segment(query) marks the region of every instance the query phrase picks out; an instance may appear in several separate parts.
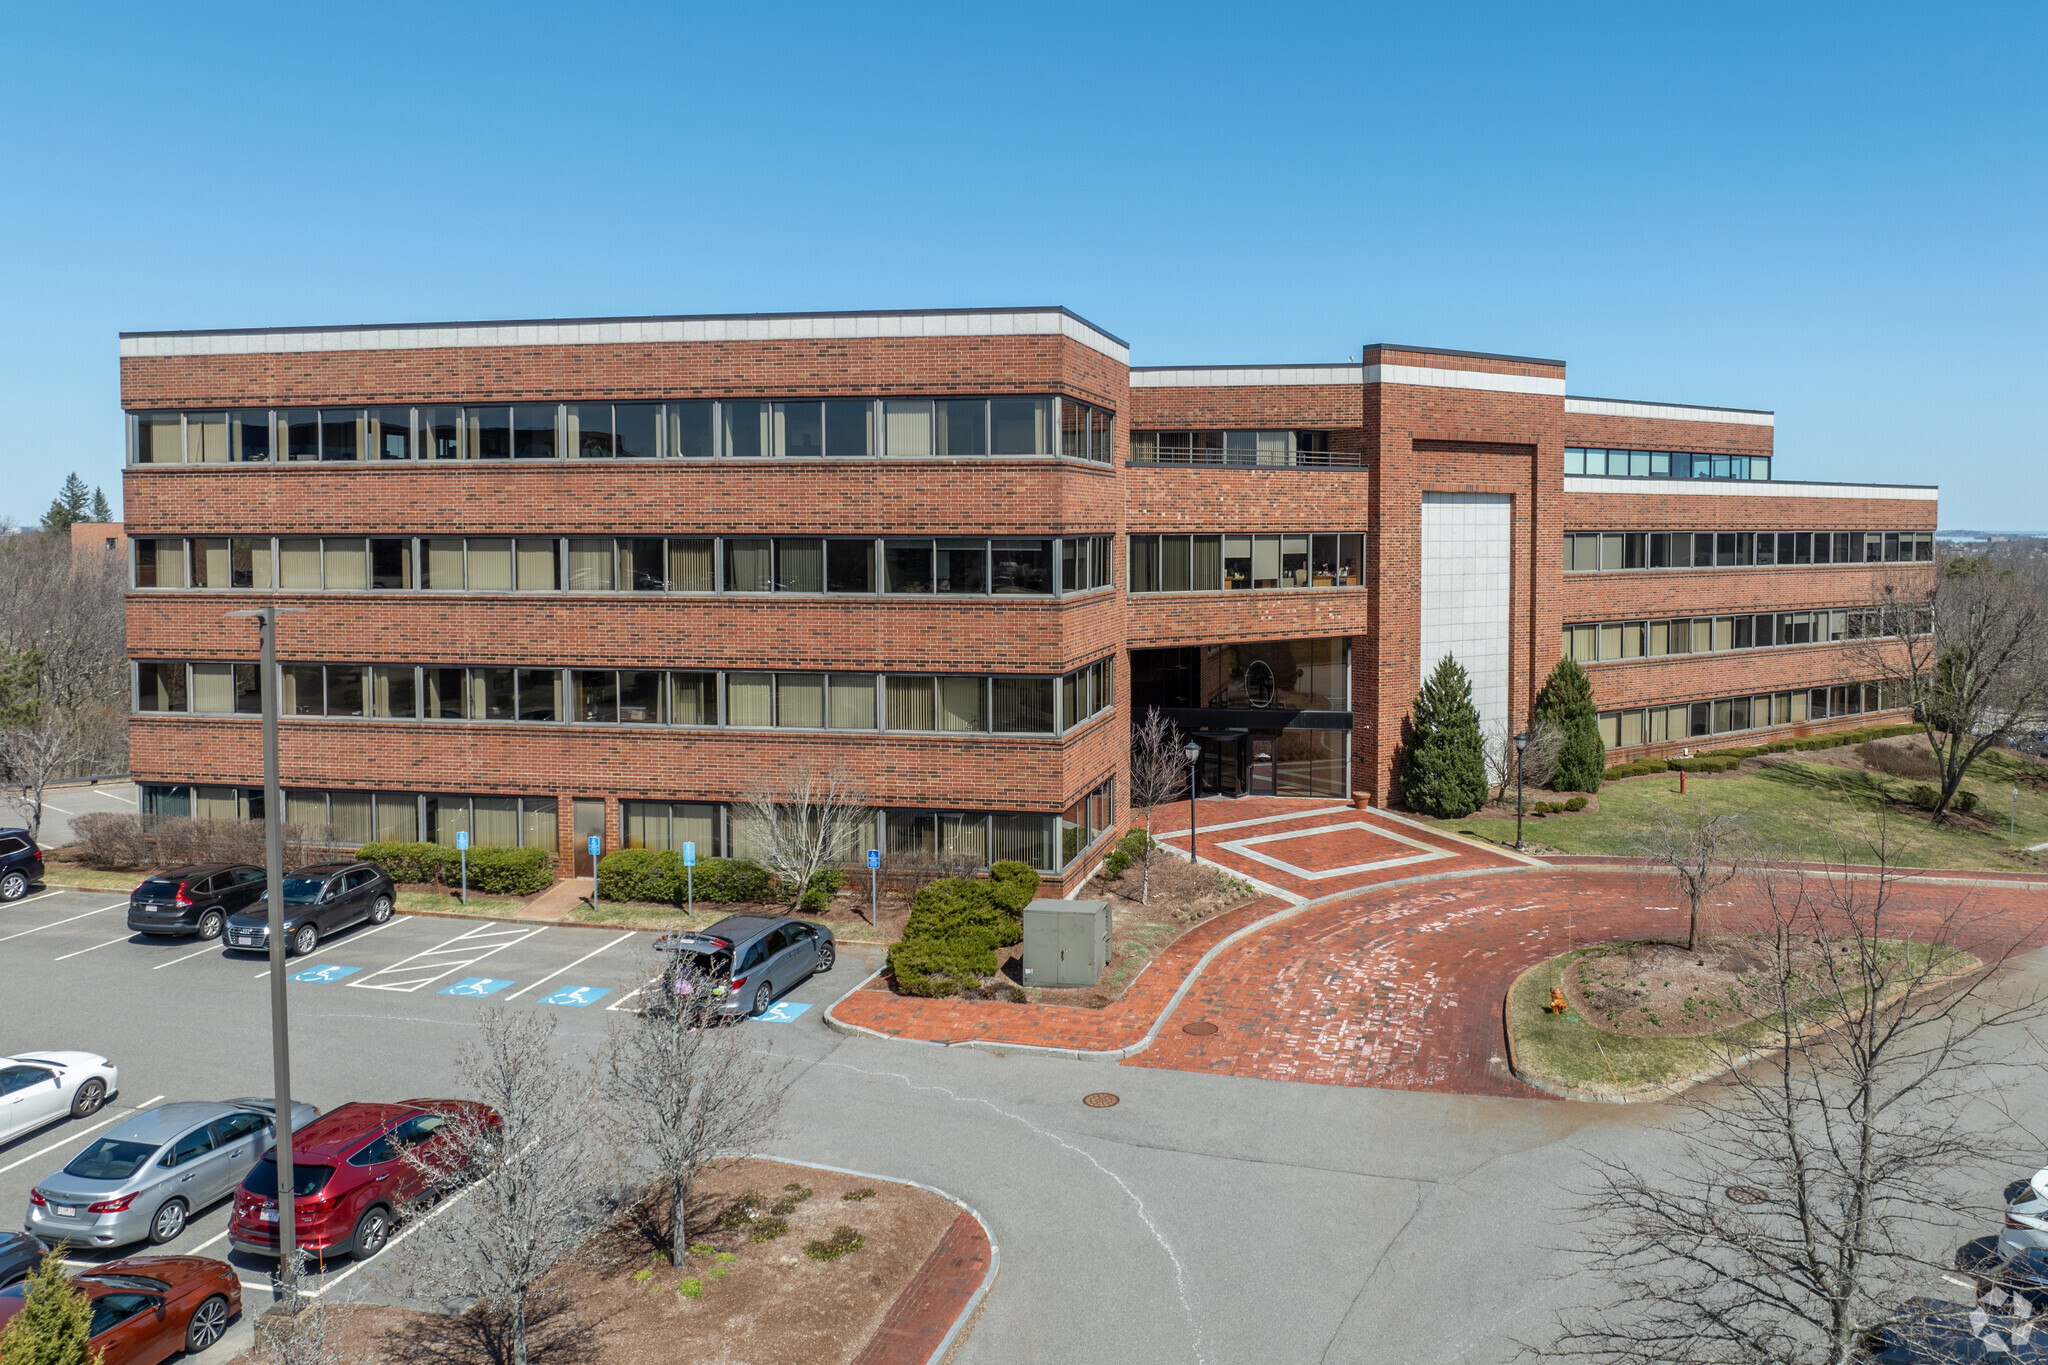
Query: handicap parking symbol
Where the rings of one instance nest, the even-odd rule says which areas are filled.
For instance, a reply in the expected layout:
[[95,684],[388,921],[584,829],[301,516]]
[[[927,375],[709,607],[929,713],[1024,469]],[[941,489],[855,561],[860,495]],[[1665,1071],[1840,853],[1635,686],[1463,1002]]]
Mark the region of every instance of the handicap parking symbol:
[[501,980],[484,977],[471,977],[462,980],[440,991],[439,994],[472,997],[487,997],[515,983],[510,980]]
[[318,964],[287,977],[288,981],[315,983],[325,983],[337,981],[360,970],[358,967],[332,964]]
[[769,1009],[753,1017],[759,1022],[792,1022],[811,1007],[811,1004],[783,1001],[775,1004]]
[[611,992],[609,988],[603,988],[583,986],[573,986],[563,988],[542,999],[540,1003],[553,1005],[578,1007],[587,1006]]

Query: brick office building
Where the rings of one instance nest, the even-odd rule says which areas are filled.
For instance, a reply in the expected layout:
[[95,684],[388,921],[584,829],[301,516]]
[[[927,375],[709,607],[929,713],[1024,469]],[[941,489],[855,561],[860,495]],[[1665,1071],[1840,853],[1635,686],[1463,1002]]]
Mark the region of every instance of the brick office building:
[[1563,362],[1385,345],[1345,365],[1132,369],[1126,344],[1061,308],[128,334],[121,341],[135,697],[132,761],[152,811],[246,817],[261,806],[253,625],[223,613],[259,600],[306,608],[281,624],[284,778],[292,818],[332,821],[347,836],[583,847],[584,841],[745,851],[731,807],[765,776],[803,767],[853,769],[878,808],[877,844],[1033,861],[1060,887],[1084,876],[1120,818],[1129,717],[1158,704],[1202,740],[1205,790],[1391,799],[1401,722],[1422,675],[1448,650],[1469,668],[1484,719],[1519,724],[1561,648],[1589,662],[1610,748],[1650,754],[1743,734],[1852,724],[1897,702],[1854,673],[1844,641],[1880,579],[1932,558],[1934,490],[1783,481],[1767,412],[1567,397]]

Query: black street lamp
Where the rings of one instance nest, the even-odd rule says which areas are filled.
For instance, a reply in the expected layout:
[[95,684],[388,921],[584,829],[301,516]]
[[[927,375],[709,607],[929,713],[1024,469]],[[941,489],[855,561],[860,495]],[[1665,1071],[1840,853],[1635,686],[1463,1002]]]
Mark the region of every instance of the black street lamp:
[[1523,754],[1529,741],[1528,732],[1514,734],[1513,740],[1516,753],[1517,811],[1517,836],[1515,847],[1518,852],[1524,851],[1523,831]]
[[1190,853],[1191,863],[1198,862],[1196,822],[1197,766],[1202,752],[1200,744],[1190,739],[1183,747],[1183,753],[1189,764],[1190,838]]

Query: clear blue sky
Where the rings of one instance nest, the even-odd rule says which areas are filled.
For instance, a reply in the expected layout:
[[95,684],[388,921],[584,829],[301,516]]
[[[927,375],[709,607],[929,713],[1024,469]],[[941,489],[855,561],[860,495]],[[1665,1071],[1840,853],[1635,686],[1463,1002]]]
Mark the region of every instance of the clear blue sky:
[[1331,361],[1375,339],[1566,358],[1573,393],[1776,409],[1780,477],[1941,483],[1943,526],[2048,531],[2044,505],[2044,107],[2048,6],[2012,6],[1408,4],[1202,6],[356,5],[8,6],[0,22],[9,75],[0,92],[0,514],[32,521],[70,469],[118,497],[121,455],[115,334],[121,330],[620,314],[1063,304],[1132,342],[1135,363]]

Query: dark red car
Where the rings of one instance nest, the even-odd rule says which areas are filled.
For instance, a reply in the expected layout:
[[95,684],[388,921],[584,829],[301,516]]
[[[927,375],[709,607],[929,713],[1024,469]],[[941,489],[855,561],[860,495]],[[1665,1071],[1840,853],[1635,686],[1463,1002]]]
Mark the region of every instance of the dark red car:
[[[229,1264],[208,1258],[181,1256],[145,1256],[112,1261],[75,1275],[72,1282],[91,1300],[90,1348],[103,1365],[154,1365],[182,1351],[197,1354],[217,1343],[241,1308],[240,1282]],[[27,1284],[22,1282],[0,1291],[0,1327],[23,1309]]]
[[[431,1162],[433,1144],[449,1139],[445,1129],[497,1122],[490,1108],[472,1101],[417,1099],[393,1103],[353,1102],[336,1107],[293,1134],[296,1244],[318,1260],[349,1253],[365,1259],[384,1247],[398,1221],[427,1195],[428,1178],[406,1154],[416,1151]],[[237,1250],[261,1256],[278,1256],[277,1166],[274,1149],[266,1153],[237,1189],[229,1226],[230,1244]]]

